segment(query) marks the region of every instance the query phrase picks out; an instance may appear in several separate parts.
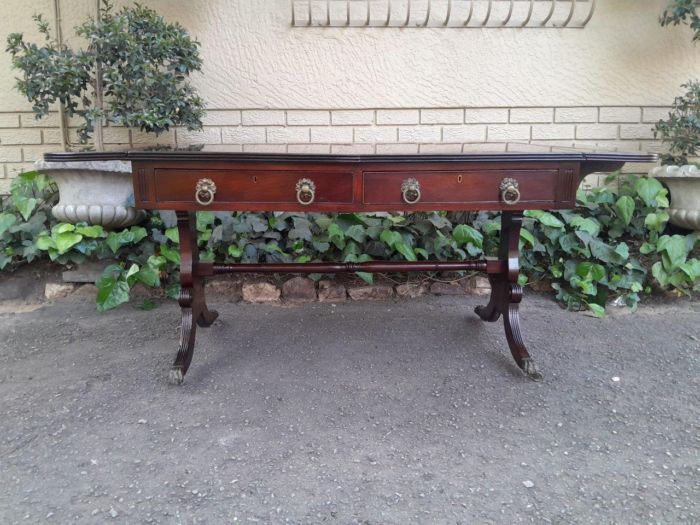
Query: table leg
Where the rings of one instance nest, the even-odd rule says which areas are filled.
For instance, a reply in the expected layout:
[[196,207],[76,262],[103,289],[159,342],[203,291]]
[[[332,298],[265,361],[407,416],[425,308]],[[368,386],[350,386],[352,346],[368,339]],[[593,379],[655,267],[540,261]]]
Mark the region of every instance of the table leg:
[[170,382],[174,384],[181,384],[192,360],[196,336],[196,326],[209,327],[219,315],[216,311],[208,309],[205,298],[203,277],[197,273],[197,265],[199,258],[196,227],[196,217],[194,212],[177,212],[177,221],[179,234],[181,262],[180,267],[180,280],[181,288],[178,302],[181,308],[182,322],[179,348],[176,358],[169,375]]
[[543,376],[537,369],[533,360],[529,354],[523,341],[520,325],[519,310],[519,304],[522,298],[522,288],[517,281],[519,273],[519,240],[523,217],[522,212],[503,212],[501,219],[501,234],[499,250],[499,259],[505,263],[505,270],[501,273],[488,276],[492,287],[489,303],[484,306],[478,306],[475,311],[484,321],[495,322],[503,315],[505,333],[512,356],[520,368],[532,379],[536,381],[542,380]]

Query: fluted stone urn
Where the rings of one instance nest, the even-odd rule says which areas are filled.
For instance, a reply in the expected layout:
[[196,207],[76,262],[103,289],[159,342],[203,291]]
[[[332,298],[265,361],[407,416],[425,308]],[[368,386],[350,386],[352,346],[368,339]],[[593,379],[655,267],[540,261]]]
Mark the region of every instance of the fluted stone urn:
[[662,166],[654,168],[650,171],[650,175],[657,179],[669,189],[670,197],[669,219],[672,224],[687,229],[700,231],[700,169],[694,165],[686,165],[682,166]]
[[144,219],[145,212],[134,207],[134,198],[131,173],[131,163],[127,161],[115,160],[88,162],[49,162],[40,160],[35,163],[36,170],[48,176],[55,181],[59,189],[59,203],[52,208],[53,217],[62,222],[73,223],[84,222],[94,225],[100,225],[107,229],[119,229],[135,225]]

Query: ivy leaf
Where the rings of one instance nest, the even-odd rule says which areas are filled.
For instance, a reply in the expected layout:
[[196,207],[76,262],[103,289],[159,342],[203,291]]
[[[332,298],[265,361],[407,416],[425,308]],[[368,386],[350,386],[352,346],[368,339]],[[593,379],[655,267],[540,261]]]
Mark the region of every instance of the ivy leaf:
[[12,226],[16,223],[16,215],[9,213],[2,213],[0,216],[0,237]]
[[97,309],[101,312],[114,308],[129,301],[129,286],[126,281],[112,275],[108,275],[99,279],[97,283],[98,292],[97,297]]
[[17,196],[13,198],[13,202],[15,206],[25,221],[29,219],[36,207],[38,200],[32,197]]
[[312,243],[313,248],[320,253],[324,253],[328,251],[330,248],[330,243],[325,241],[319,240],[313,240]]
[[656,198],[658,194],[664,190],[662,184],[654,178],[646,177],[640,177],[636,182],[635,187],[636,191],[647,206],[656,206]]
[[177,227],[172,227],[174,228],[169,228],[165,230],[164,235],[174,243],[179,245],[179,231]]
[[700,279],[700,260],[696,259],[693,259],[680,265],[679,264],[679,269],[687,275],[691,282],[693,282]]
[[245,221],[253,231],[257,233],[261,233],[267,231],[268,226],[266,222],[259,215],[253,214],[247,214]]
[[530,217],[535,219],[544,225],[554,228],[564,228],[564,223],[556,217],[550,213],[540,210],[529,210],[525,213],[527,217]]
[[79,226],[75,228],[75,232],[84,236],[85,237],[94,238],[98,238],[104,236],[104,230],[102,226],[98,225],[93,225],[89,226],[85,225],[86,226]]
[[409,261],[417,261],[417,257],[412,248],[404,242],[400,240],[400,242],[395,243],[394,247],[398,252],[402,254],[405,259]]
[[148,234],[145,228],[137,226],[132,226],[128,231],[130,234],[130,238],[129,242],[134,243],[132,244],[137,244],[147,237]]
[[344,249],[346,243],[345,239],[345,235],[341,228],[335,223],[331,223],[328,228],[328,236],[330,241],[339,249]]
[[160,272],[157,267],[148,264],[139,270],[137,274],[137,279],[141,282],[148,286],[152,287],[156,287],[160,286]]
[[364,272],[355,272],[355,276],[356,275],[366,282],[366,283],[371,285],[374,281],[372,273]]
[[243,254],[243,249],[236,245],[230,245],[227,251],[228,255],[234,258],[239,259]]
[[361,225],[351,225],[345,232],[345,236],[351,238],[359,243],[365,243],[366,237],[365,228]]
[[75,225],[67,223],[60,223],[58,224],[52,228],[52,233],[55,234],[59,234],[68,232],[72,232],[76,229]]
[[47,251],[51,248],[56,250],[56,245],[54,239],[46,232],[44,232],[38,236],[36,240],[35,245],[38,249],[43,251]]
[[614,208],[618,217],[622,220],[627,227],[630,223],[634,213],[635,207],[635,202],[633,198],[629,196],[625,195],[619,198],[616,202]]
[[588,262],[582,262],[577,266],[576,270],[576,274],[580,277],[594,281],[599,281],[603,279],[606,275],[605,269],[602,265],[594,263]]
[[658,213],[650,213],[646,216],[645,221],[645,225],[652,231],[661,232],[669,219],[669,215],[663,211]]
[[130,288],[136,282],[138,273],[139,273],[140,269],[139,265],[135,264],[132,264],[127,272],[126,271],[125,278]]
[[119,234],[115,232],[110,232],[107,237],[105,242],[110,248],[115,255],[121,246],[121,239]]
[[656,247],[653,243],[646,242],[641,245],[640,249],[640,253],[647,255],[656,251]]
[[578,230],[582,230],[589,233],[593,236],[597,236],[600,232],[600,224],[595,220],[591,218],[585,218],[581,216],[576,216],[571,220],[570,224]]
[[179,251],[170,247],[166,245],[160,245],[160,251],[161,255],[167,260],[176,264],[180,264],[180,255]]
[[380,240],[384,243],[391,248],[395,248],[396,244],[402,242],[402,238],[400,233],[398,232],[386,229],[380,234]]
[[64,254],[83,239],[83,236],[77,233],[68,231],[69,232],[60,233],[57,235],[52,235],[53,241],[54,239],[56,249],[57,249],[59,254]]
[[669,277],[668,273],[664,270],[662,262],[658,260],[652,267],[652,274],[659,284],[663,287],[667,287],[669,283]]
[[615,249],[615,252],[619,255],[626,261],[629,257],[629,247],[626,243],[622,242],[622,243],[618,244]]
[[594,303],[587,303],[587,306],[590,310],[596,317],[601,318],[605,316],[605,308],[602,306],[598,304]]
[[536,240],[534,236],[530,231],[525,228],[521,228],[520,233],[520,244],[521,250],[528,243],[530,247],[534,247],[536,243]]
[[479,248],[483,248],[483,234],[471,226],[463,224],[461,224],[454,228],[453,235],[454,239],[461,245],[469,243]]
[[196,228],[198,232],[202,232],[207,231],[209,225],[213,225],[215,218],[214,212],[206,211],[197,211],[196,214]]
[[599,260],[606,263],[613,264],[624,264],[627,259],[624,254],[617,251],[609,245],[599,240],[595,239],[590,242],[591,254]]
[[669,236],[665,235],[660,238],[657,245],[657,251],[666,253],[669,259],[670,264],[674,268],[685,262],[688,254],[687,252],[685,240],[682,236],[678,235]]

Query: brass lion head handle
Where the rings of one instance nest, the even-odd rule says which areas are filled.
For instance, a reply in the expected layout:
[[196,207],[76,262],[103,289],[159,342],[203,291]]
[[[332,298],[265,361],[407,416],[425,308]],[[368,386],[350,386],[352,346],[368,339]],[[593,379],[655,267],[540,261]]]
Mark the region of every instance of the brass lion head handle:
[[521,194],[519,189],[519,185],[518,181],[512,178],[504,178],[500,185],[500,192],[501,198],[504,203],[508,205],[514,205],[518,203],[521,198]]
[[420,184],[416,178],[410,178],[403,181],[401,188],[402,196],[404,201],[408,204],[415,204],[419,202],[421,198],[421,193]]
[[205,178],[201,179],[197,182],[195,193],[195,198],[196,202],[202,206],[209,206],[214,200],[215,195],[217,190],[216,186],[213,180]]
[[315,198],[316,187],[314,182],[310,179],[306,178],[301,178],[296,184],[296,193],[297,201],[301,204],[306,206],[311,204],[314,202]]

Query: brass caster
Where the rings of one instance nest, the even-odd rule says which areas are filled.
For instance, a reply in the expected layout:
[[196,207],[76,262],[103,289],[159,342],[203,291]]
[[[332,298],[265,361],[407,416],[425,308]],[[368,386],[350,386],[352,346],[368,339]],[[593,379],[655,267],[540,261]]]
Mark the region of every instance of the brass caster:
[[171,385],[175,385],[178,386],[182,384],[184,380],[184,375],[180,367],[172,367],[169,372],[169,376],[168,381]]
[[533,358],[525,358],[522,362],[521,368],[526,375],[532,380],[536,382],[542,381],[544,377],[542,373],[538,371],[534,362]]

